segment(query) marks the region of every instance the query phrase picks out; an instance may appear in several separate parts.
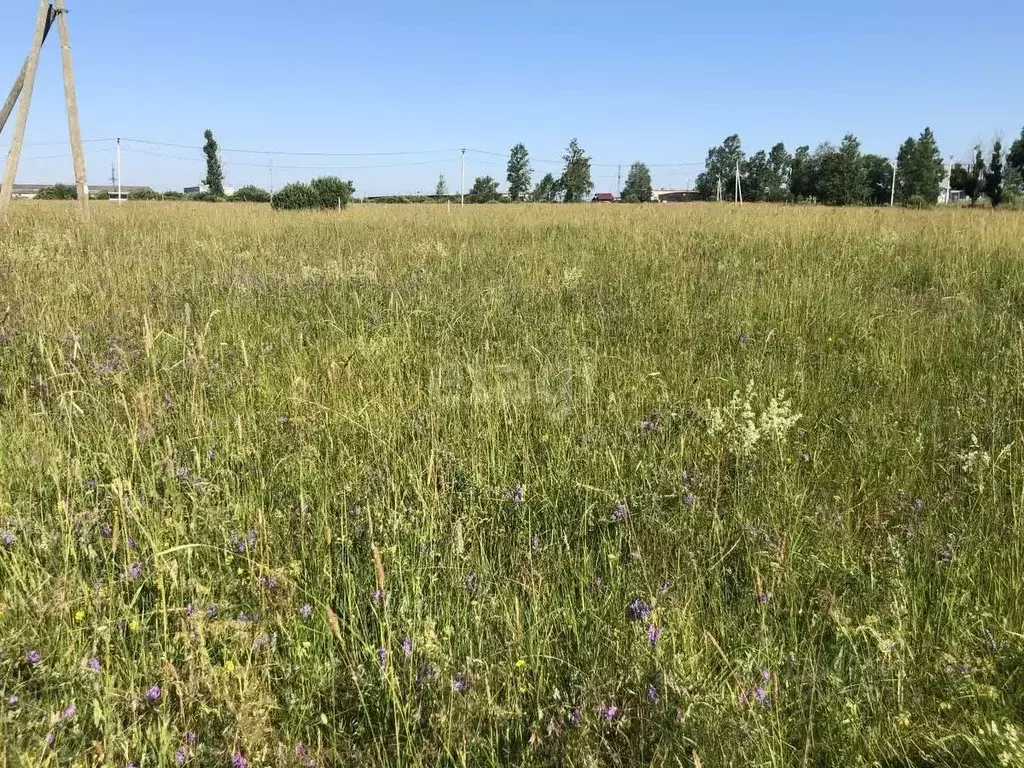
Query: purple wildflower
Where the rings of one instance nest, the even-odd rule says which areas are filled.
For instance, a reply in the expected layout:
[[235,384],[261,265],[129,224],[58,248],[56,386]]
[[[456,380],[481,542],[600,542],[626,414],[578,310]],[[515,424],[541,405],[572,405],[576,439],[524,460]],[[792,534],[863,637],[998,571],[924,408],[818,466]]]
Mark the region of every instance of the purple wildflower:
[[4,547],[8,550],[12,548],[14,541],[14,536],[12,532],[8,531],[4,531],[2,535],[0,535],[0,540],[2,540]]
[[671,587],[671,582],[667,580],[663,580],[660,585],[660,594],[666,594]]
[[193,731],[188,731],[184,736],[184,740],[187,745],[191,746],[195,744],[197,739],[196,733]]
[[20,700],[18,696],[12,694],[7,700],[7,706],[10,708],[16,708],[18,705]]
[[184,748],[178,748],[174,754],[174,761],[176,765],[180,766],[184,765],[187,759],[186,752]]
[[696,500],[696,496],[691,492],[684,497],[684,503],[688,506],[692,506]]
[[371,600],[372,604],[376,606],[379,605],[386,600],[387,594],[387,590],[379,589],[375,590],[371,596]]
[[87,666],[94,672],[99,672],[101,668],[100,661],[95,657],[90,657],[87,662]]
[[768,699],[766,690],[763,687],[759,686],[754,690],[754,696],[761,705],[765,708],[770,708],[771,706],[770,700]]
[[128,580],[136,580],[140,578],[143,572],[143,565],[139,561],[131,565],[126,572],[125,577]]
[[409,637],[405,637],[402,642],[403,653],[406,659],[411,659],[413,654],[413,643]]
[[113,527],[108,523],[102,523],[100,527],[100,533],[103,538],[108,539],[112,538],[113,534]]
[[44,741],[46,747],[51,747],[55,744],[56,738],[55,732],[51,731],[46,734]]
[[300,616],[303,620],[308,620],[311,616],[313,611],[313,607],[309,603],[305,603],[300,607],[298,612]]
[[652,610],[651,606],[646,602],[637,597],[635,597],[628,603],[626,611],[628,620],[637,621],[646,620],[650,617]]
[[236,620],[241,623],[248,623],[252,620],[247,614],[243,613],[239,613]]
[[478,583],[478,578],[475,572],[470,572],[466,577],[465,581],[467,590],[471,592],[477,591]]
[[378,659],[379,659],[380,669],[382,673],[386,670],[387,664],[387,652],[386,648],[380,648],[377,653]]
[[261,579],[262,586],[269,591],[274,589],[278,586],[278,582],[277,577],[272,574],[268,574]]
[[194,607],[192,603],[188,603],[185,607],[184,612],[186,617],[191,617],[194,612]]
[[923,500],[919,498],[916,498],[913,504],[915,511],[919,512],[923,511],[925,505]]
[[535,551],[540,548],[540,537],[536,534],[532,534],[530,541],[531,549]]
[[161,689],[159,685],[152,685],[146,692],[145,696],[148,701],[154,703],[160,700],[161,696]]
[[137,542],[133,536],[129,535],[127,538],[127,545],[129,549],[134,550],[137,548]]
[[74,718],[77,713],[77,706],[73,703],[72,703],[62,711],[61,716],[62,719],[67,720]]
[[569,715],[569,722],[575,727],[579,727],[581,720],[581,709],[577,707],[573,708]]
[[232,768],[248,768],[249,764],[248,760],[239,752],[235,751],[233,754],[231,760],[232,764]]
[[619,708],[614,705],[606,705],[602,704],[598,710],[598,715],[609,722],[613,721],[617,716],[619,712]]
[[611,517],[612,521],[620,521],[626,517],[629,511],[625,501],[619,501],[612,513]]
[[647,637],[652,648],[656,646],[663,632],[662,628],[654,624],[649,624],[647,630]]
[[258,650],[266,648],[271,648],[276,642],[276,635],[269,635],[264,633],[259,635],[253,640],[252,647],[253,650]]
[[93,479],[88,479],[86,482],[86,486],[88,490],[93,491],[96,489],[96,481]]
[[773,596],[773,592],[766,592],[762,591],[757,595],[758,601],[762,604],[768,604],[771,600]]
[[218,610],[217,605],[212,605],[207,608],[206,613],[207,618],[214,618],[217,614]]
[[435,680],[438,676],[435,668],[427,664],[422,664],[417,668],[416,683],[417,687],[421,687],[423,683]]
[[763,668],[761,671],[761,676],[764,683],[766,684],[770,683],[771,679],[771,673],[769,669]]
[[517,483],[513,488],[507,489],[504,493],[505,499],[516,505],[522,504],[524,497],[524,487],[521,483]]
[[26,654],[26,660],[30,665],[34,666],[39,664],[41,660],[41,656],[38,651],[34,650],[29,650]]
[[656,687],[653,683],[649,683],[647,690],[647,695],[649,700],[653,703],[658,703],[659,699],[659,695]]
[[452,684],[453,690],[458,693],[463,694],[468,690],[469,684],[465,674],[460,672],[456,674]]

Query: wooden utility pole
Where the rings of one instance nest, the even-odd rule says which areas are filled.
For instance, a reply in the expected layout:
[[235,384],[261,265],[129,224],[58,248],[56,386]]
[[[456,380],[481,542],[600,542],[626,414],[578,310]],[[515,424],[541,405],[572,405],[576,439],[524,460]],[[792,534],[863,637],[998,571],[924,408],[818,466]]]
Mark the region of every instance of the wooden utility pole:
[[[28,56],[19,74],[15,81],[5,102],[0,110],[0,132],[1,134],[12,112],[24,85],[26,75],[28,67]],[[48,11],[48,15],[44,31],[43,42],[47,38],[53,23],[56,13],[52,7]]]
[[88,218],[88,191],[86,179],[86,172],[72,62],[71,50],[66,15],[65,0],[56,0],[56,13],[62,52],[62,68],[71,146],[78,199],[80,204],[83,217]]
[[35,81],[39,56],[49,12],[49,0],[40,0],[39,8],[33,42],[26,65],[24,82],[18,114],[5,169],[2,188],[0,188],[0,220],[5,219],[12,195],[29,113],[29,108]]
[[61,42],[63,77],[70,138],[78,200],[83,217],[88,217],[88,189],[86,181],[86,172],[66,15],[65,0],[45,0],[40,0],[33,44],[26,62],[0,115],[0,129],[19,96],[21,100],[0,191],[0,221],[6,218],[12,196],[22,150],[41,49],[55,18],[58,25]]

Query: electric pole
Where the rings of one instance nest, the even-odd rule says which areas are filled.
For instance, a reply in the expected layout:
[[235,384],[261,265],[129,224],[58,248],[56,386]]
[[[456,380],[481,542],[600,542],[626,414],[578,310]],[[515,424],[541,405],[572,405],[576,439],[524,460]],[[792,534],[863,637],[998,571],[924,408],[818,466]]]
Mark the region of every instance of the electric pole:
[[117,190],[118,202],[119,206],[123,202],[122,189],[121,158],[121,139],[119,136],[117,139]]
[[949,165],[945,195],[945,204],[949,205],[952,182],[952,171],[954,159],[952,154],[949,159]]
[[2,187],[0,191],[0,220],[5,218],[9,207],[15,181],[27,124],[32,93],[34,88],[40,50],[43,41],[46,24],[49,14],[49,0],[40,0],[39,8],[33,40],[25,70],[24,84],[17,118],[9,152]]
[[464,206],[465,202],[465,194],[464,190],[465,184],[465,158],[466,150],[464,147],[461,151],[462,160],[461,163],[461,174],[460,191],[461,205]]
[[898,163],[898,159],[893,162],[893,171],[890,202],[890,207],[894,207],[894,202],[896,179]]
[[[15,106],[23,88],[28,67],[28,56],[18,76],[15,81],[5,102],[0,110],[0,132],[1,134]],[[48,10],[48,14],[43,37],[44,44],[48,36],[57,12],[51,6]]]
[[89,199],[86,176],[86,170],[75,87],[70,43],[66,15],[65,0],[56,0],[56,13],[62,52],[62,68],[71,146],[78,199],[83,218],[88,218],[88,203]]

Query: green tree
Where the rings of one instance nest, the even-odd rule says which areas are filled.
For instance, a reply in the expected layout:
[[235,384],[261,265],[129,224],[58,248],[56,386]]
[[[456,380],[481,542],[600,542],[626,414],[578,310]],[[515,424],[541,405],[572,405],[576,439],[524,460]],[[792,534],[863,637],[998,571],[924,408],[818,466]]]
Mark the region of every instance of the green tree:
[[207,129],[204,134],[206,142],[203,150],[206,157],[207,173],[204,182],[211,194],[218,196],[224,196],[224,176],[218,152],[218,145],[211,130]]
[[797,148],[790,163],[789,190],[791,197],[795,200],[809,200],[817,197],[817,182],[816,163],[809,146],[805,145]]
[[528,152],[524,144],[518,143],[511,150],[507,168],[507,180],[509,187],[509,197],[511,201],[517,202],[526,198],[530,191],[531,171]]
[[449,192],[443,172],[439,176],[435,191],[435,198],[448,198]]
[[996,140],[994,144],[990,162],[985,177],[985,184],[984,188],[985,194],[991,202],[993,207],[998,207],[1002,201],[1003,193],[1003,171],[1002,144],[1000,140]]
[[650,202],[652,195],[652,180],[649,168],[643,162],[634,162],[631,167],[624,187],[621,194],[622,199],[629,202]]
[[1020,137],[1013,142],[1007,155],[1007,165],[1008,169],[1005,188],[1013,191],[1015,195],[1019,194],[1024,191],[1024,129],[1022,129]]
[[790,183],[790,171],[792,163],[792,159],[786,149],[784,143],[780,142],[773,146],[768,155],[768,171],[767,201],[778,202],[786,200],[790,197],[789,187]]
[[829,205],[853,205],[866,203],[869,193],[864,165],[860,153],[860,142],[853,134],[846,134],[838,149],[830,147],[820,155],[820,200]]
[[735,174],[737,165],[742,165],[744,158],[740,137],[735,134],[726,138],[720,146],[709,148],[705,163],[705,171],[698,176],[696,183],[696,190],[701,198],[707,200],[716,200],[719,181],[721,181],[723,192],[723,198],[732,198],[728,191],[733,189]]
[[980,145],[975,147],[975,157],[970,169],[970,173],[962,190],[971,198],[971,206],[974,207],[978,199],[984,192],[984,182],[985,164]]
[[964,167],[962,163],[958,162],[953,165],[950,176],[950,190],[965,191],[971,181],[971,173]]
[[580,147],[576,138],[571,141],[563,158],[565,165],[561,178],[558,185],[563,196],[564,203],[572,203],[581,202],[589,198],[594,185],[591,176],[591,160]]
[[945,167],[933,133],[927,126],[917,139],[910,137],[903,144],[898,155],[897,168],[897,197],[904,204],[914,201],[919,205],[934,205],[938,202],[942,181],[945,175]]
[[468,196],[471,202],[478,203],[486,203],[498,198],[498,182],[490,176],[485,176],[476,178]]
[[558,182],[555,178],[552,173],[547,173],[538,183],[532,192],[531,197],[534,202],[556,202],[558,193]]
[[862,158],[868,194],[867,199],[870,204],[877,206],[887,205],[891,198],[891,190],[893,171],[893,167],[889,159],[873,154],[866,154]]
[[745,161],[741,170],[742,189],[744,200],[755,202],[764,201],[768,199],[771,182],[770,178],[771,172],[767,153],[761,149]]
[[274,195],[273,208],[283,210],[316,209],[328,210],[336,208],[340,205],[343,209],[349,203],[354,192],[354,184],[350,181],[345,181],[335,176],[317,177],[310,184],[298,183],[288,184]]
[[41,188],[36,195],[34,199],[41,200],[73,200],[77,199],[77,190],[75,186],[64,184],[57,184],[50,186]]

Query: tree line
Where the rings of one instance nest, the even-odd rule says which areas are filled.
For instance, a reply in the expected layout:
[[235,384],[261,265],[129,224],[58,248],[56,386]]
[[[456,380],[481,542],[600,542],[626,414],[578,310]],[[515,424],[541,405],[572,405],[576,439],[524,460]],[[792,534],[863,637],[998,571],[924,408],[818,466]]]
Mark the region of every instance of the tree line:
[[[708,151],[704,171],[697,177],[696,190],[704,200],[733,199],[737,171],[744,200],[772,202],[817,202],[829,205],[883,205],[893,202],[915,208],[937,204],[947,171],[934,134],[927,126],[917,138],[908,137],[899,149],[895,167],[889,159],[875,154],[863,154],[857,136],[848,133],[838,146],[825,142],[812,151],[809,145],[798,147],[791,155],[782,142],[748,157],[743,151],[740,138],[735,133]],[[980,146],[976,146],[974,161],[967,167],[960,163],[953,165],[949,188],[961,191],[975,204],[983,195],[995,208],[1005,201],[1016,201],[1024,192],[1024,133],[1024,128],[1004,160],[1000,140],[994,143],[987,162]]]

